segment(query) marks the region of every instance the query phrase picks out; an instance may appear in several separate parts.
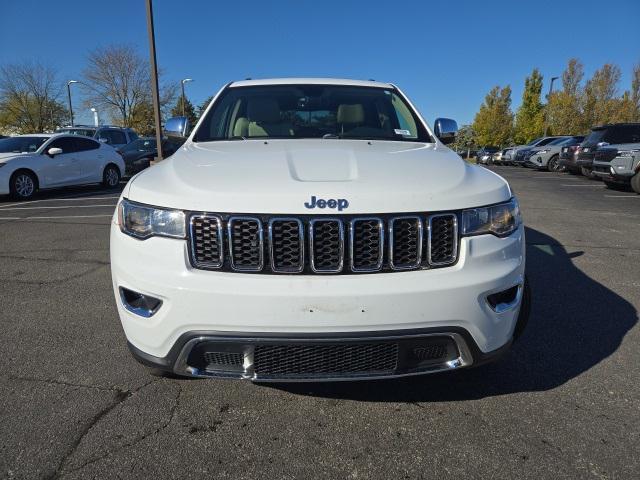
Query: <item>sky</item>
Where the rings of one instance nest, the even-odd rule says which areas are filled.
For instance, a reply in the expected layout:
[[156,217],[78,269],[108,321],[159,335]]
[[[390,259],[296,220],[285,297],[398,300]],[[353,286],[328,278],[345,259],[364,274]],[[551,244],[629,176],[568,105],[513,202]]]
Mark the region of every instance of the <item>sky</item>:
[[[461,124],[470,123],[488,91],[495,85],[511,85],[514,109],[520,102],[524,80],[534,67],[539,68],[545,79],[544,93],[550,76],[560,76],[571,56],[582,60],[587,77],[606,62],[615,63],[622,69],[621,90],[630,88],[632,66],[640,62],[640,0],[586,0],[525,1],[463,0],[451,1],[405,0],[399,3],[378,1],[290,0],[253,1],[155,0],[154,7],[157,59],[166,81],[178,82],[185,77],[195,81],[186,85],[186,94],[197,105],[229,81],[247,78],[264,78],[290,76],[371,79],[398,84],[430,124],[438,116],[454,118]],[[104,2],[65,0],[3,0],[0,9],[0,65],[35,60],[55,67],[62,81],[80,78],[89,50],[114,44],[129,44],[137,48],[145,60],[149,58],[144,0],[111,0]],[[92,123],[91,113],[81,105],[80,90],[74,92],[74,110],[77,122]]]

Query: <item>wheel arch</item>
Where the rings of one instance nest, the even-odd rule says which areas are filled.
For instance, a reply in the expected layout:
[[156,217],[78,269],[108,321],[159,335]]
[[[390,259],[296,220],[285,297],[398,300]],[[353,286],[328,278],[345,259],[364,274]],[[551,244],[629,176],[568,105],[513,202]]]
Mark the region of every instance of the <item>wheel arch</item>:
[[37,191],[40,187],[40,179],[37,173],[33,170],[29,168],[25,167],[20,167],[10,174],[10,182],[15,176],[21,172],[25,172],[31,174],[35,179],[36,184],[35,187]]

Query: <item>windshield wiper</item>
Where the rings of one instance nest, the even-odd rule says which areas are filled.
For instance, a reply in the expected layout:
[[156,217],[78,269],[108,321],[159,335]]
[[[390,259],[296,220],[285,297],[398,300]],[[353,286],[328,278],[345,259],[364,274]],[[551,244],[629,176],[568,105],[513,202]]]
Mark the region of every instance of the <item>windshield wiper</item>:
[[342,138],[340,135],[331,133],[327,133],[322,136],[323,139],[338,139]]

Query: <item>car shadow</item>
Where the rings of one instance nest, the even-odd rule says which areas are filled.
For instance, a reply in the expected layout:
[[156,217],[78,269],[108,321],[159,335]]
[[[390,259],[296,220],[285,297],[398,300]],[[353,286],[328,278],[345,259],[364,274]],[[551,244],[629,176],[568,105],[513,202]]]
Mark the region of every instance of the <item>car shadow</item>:
[[269,387],[303,395],[375,402],[423,402],[474,399],[520,392],[544,391],[558,387],[592,368],[615,352],[626,334],[637,323],[638,315],[633,305],[608,288],[591,278],[573,265],[572,259],[584,253],[577,251],[570,254],[553,237],[527,227],[527,275],[532,289],[533,301],[529,323],[523,335],[513,346],[509,353],[497,362],[479,367],[439,374],[388,380],[357,382],[265,384]]

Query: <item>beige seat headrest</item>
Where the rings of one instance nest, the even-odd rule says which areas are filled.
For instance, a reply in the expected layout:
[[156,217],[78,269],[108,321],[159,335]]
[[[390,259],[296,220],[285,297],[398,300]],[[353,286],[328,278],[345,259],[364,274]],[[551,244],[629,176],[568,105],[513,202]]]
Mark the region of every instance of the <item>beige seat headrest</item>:
[[340,104],[337,111],[337,123],[344,124],[344,123],[351,124],[358,124],[364,122],[364,109],[362,104]]

